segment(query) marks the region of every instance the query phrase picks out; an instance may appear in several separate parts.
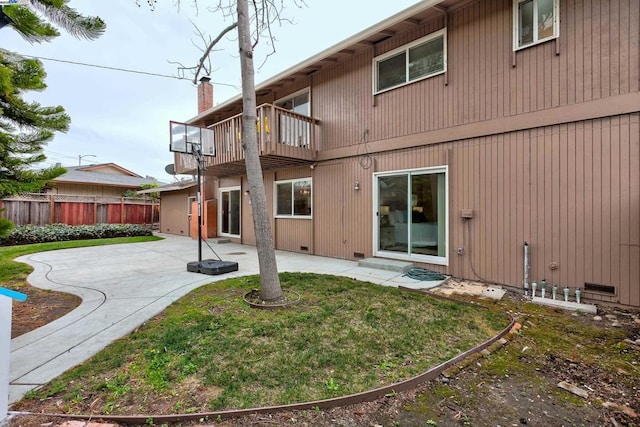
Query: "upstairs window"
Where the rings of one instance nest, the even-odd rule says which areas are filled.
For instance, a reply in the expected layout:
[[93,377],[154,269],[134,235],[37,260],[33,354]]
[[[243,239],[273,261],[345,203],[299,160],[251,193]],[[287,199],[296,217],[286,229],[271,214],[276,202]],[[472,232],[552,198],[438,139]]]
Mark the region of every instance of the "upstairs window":
[[294,112],[301,115],[310,116],[310,93],[308,88],[307,88],[292,95],[286,98],[276,101],[275,105],[286,110]]
[[559,0],[513,0],[514,30],[514,50],[525,48],[552,39],[557,38],[559,34]]
[[276,203],[276,217],[283,218],[311,218],[312,184],[311,178],[298,179],[283,181],[278,181],[275,183]]
[[393,51],[374,58],[374,93],[379,93],[416,81],[444,73],[446,69],[446,29],[443,29]]

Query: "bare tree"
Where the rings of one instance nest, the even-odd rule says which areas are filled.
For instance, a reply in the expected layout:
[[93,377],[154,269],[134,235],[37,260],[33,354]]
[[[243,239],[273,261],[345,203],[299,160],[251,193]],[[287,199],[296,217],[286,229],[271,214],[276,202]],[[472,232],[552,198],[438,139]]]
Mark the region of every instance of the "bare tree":
[[257,119],[257,111],[254,76],[253,46],[251,39],[250,20],[248,8],[248,0],[237,0],[238,36],[241,70],[243,101],[242,136],[242,145],[245,155],[245,162],[250,194],[253,210],[253,218],[259,262],[261,290],[261,298],[266,301],[275,301],[283,298],[279,279],[273,238],[268,214],[267,203],[259,154],[256,123]]
[[[262,170],[259,155],[258,138],[256,126],[257,120],[257,107],[255,87],[254,49],[263,33],[273,42],[274,38],[270,26],[274,21],[283,21],[280,15],[282,0],[257,0],[252,0],[250,9],[248,0],[235,0],[235,22],[223,29],[216,38],[207,41],[197,65],[193,67],[186,67],[181,64],[180,71],[191,70],[194,74],[194,82],[197,82],[200,72],[210,73],[209,56],[215,46],[227,33],[237,28],[240,64],[241,68],[243,117],[242,118],[242,145],[245,156],[245,163],[252,209],[260,272],[260,298],[268,302],[280,301],[284,298],[279,279],[273,238],[268,210]],[[220,0],[213,10],[233,16],[233,0],[226,5]],[[204,34],[198,30],[201,40],[206,41]],[[296,4],[304,4],[304,0],[297,0]],[[149,5],[153,7],[154,0],[149,0]],[[197,6],[197,1],[193,3]],[[266,55],[271,55],[274,51]]]

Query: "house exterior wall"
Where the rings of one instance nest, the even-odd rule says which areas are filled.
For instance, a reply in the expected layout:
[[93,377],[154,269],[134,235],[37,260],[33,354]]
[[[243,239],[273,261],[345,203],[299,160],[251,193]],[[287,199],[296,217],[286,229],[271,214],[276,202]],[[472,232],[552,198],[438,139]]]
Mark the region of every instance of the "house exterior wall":
[[373,47],[368,53],[319,71],[313,76],[312,93],[312,115],[321,121],[321,150],[327,150],[356,145],[364,140],[379,141],[492,120],[507,121],[520,115],[565,106],[575,106],[580,109],[580,103],[610,98],[639,91],[638,67],[640,51],[638,47],[640,6],[636,0],[593,1],[561,0],[560,5],[561,12],[560,39],[521,50],[514,54],[512,50],[512,0],[483,0],[449,13],[447,19],[447,73],[372,96],[372,62],[375,57],[445,27],[445,17],[417,26],[413,31],[395,36]]
[[61,183],[57,183],[55,187],[50,192],[57,194],[62,194],[84,196],[113,197],[121,198],[131,188],[125,187],[108,186],[98,185],[83,185]]
[[188,215],[188,198],[192,196],[196,197],[196,190],[194,186],[183,190],[168,192],[162,192],[160,200],[160,232],[169,234],[189,236],[190,225]]
[[[583,292],[584,298],[640,307],[640,3],[636,0],[560,0],[560,39],[512,52],[512,0],[484,0],[471,3],[372,46],[371,50],[321,70],[270,97],[278,98],[306,86],[311,87],[312,116],[319,121],[321,147],[313,168],[296,168],[265,173],[265,185],[272,212],[274,180],[313,177],[313,219],[273,219],[276,248],[301,252],[303,246],[316,255],[353,259],[374,256],[375,200],[374,173],[446,166],[448,178],[447,259],[445,265],[418,264],[460,278],[480,280],[521,287],[523,282],[523,244],[528,241],[531,249],[530,282],[546,279],[549,284],[583,288],[586,283],[614,286],[615,293]],[[372,96],[372,58],[447,26],[447,73]],[[243,214],[242,243],[255,244],[250,215]],[[460,210],[473,209],[473,218],[463,222]],[[251,212],[247,197],[243,196],[243,213]],[[264,97],[258,103],[275,101]]]

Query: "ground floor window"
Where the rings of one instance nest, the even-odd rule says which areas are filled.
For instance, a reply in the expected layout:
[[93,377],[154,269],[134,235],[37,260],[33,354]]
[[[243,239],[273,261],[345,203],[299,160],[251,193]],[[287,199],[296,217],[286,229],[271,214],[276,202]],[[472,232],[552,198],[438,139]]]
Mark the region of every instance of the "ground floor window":
[[240,229],[241,217],[240,213],[241,197],[240,187],[234,187],[232,188],[222,188],[219,192],[218,222],[219,228],[219,234],[225,236],[229,236],[240,237]]
[[311,218],[312,212],[312,182],[311,178],[293,179],[292,180],[280,181],[275,182],[276,217],[280,217]]
[[383,255],[406,259],[412,259],[439,264],[447,265],[447,166],[443,167],[382,173],[375,175],[375,243],[376,251]]

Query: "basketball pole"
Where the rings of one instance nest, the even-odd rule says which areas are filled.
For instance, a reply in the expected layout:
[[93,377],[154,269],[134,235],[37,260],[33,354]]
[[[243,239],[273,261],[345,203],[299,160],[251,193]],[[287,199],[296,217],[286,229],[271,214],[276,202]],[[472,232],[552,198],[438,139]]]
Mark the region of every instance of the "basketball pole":
[[[170,129],[171,133],[170,150],[176,152],[184,154],[190,154],[196,159],[197,165],[197,176],[196,191],[197,195],[198,245],[198,261],[187,262],[187,271],[211,275],[217,275],[231,272],[238,271],[238,263],[233,261],[224,261],[216,254],[219,260],[214,260],[210,259],[206,260],[202,260],[202,248],[203,204],[202,202],[203,194],[202,176],[205,169],[205,156],[211,156],[215,157],[215,149],[213,137],[213,131],[207,129],[176,122],[170,121]],[[203,132],[208,132],[206,137],[208,145],[203,148]],[[190,135],[197,138],[197,142],[187,137]],[[197,135],[193,134],[195,129]]]
[[202,159],[203,157],[199,145],[193,145],[192,148],[193,153],[196,158],[197,162],[197,197],[198,219],[198,263],[201,264],[202,262],[202,205],[201,201],[202,197],[201,192],[201,179]]

